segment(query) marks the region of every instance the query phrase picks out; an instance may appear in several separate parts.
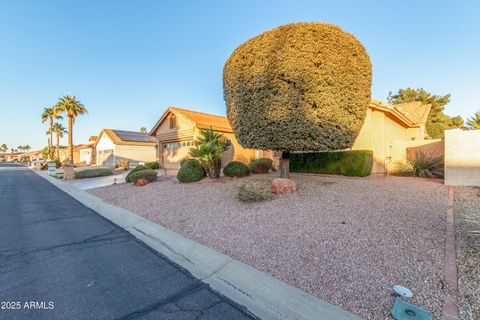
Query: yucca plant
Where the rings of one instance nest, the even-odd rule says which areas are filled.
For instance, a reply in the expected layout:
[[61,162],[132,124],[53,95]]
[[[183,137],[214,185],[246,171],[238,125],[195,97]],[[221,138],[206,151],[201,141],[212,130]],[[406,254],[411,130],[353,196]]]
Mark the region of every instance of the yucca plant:
[[415,153],[415,157],[413,161],[405,163],[403,162],[397,162],[394,169],[393,174],[403,176],[416,176],[424,178],[444,178],[444,162],[442,156],[432,156],[421,151]]
[[221,162],[224,153],[230,146],[230,141],[220,134],[210,129],[202,129],[199,137],[195,142],[195,147],[190,149],[190,156],[198,161],[202,166],[209,177],[213,179],[220,178]]

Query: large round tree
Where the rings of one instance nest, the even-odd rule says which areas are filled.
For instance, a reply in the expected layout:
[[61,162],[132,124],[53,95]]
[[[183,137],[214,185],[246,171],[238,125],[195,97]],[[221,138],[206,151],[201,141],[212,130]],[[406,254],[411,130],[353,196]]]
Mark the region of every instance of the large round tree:
[[288,176],[288,154],[292,151],[318,151],[350,149],[362,126],[371,97],[372,66],[366,50],[355,37],[336,26],[324,23],[295,23],[278,27],[263,33],[241,44],[232,54],[225,64],[223,77],[228,119],[240,144],[246,147],[265,150],[283,151],[282,176]]

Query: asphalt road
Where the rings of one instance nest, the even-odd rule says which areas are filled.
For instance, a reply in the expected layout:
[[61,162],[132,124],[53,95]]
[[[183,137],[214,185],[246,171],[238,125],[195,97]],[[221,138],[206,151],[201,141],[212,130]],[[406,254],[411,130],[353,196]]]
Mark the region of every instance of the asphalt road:
[[215,293],[204,283],[196,279],[189,273],[153,251],[128,233],[108,221],[27,169],[10,167],[0,163],[0,319],[197,319],[253,319],[242,307]]

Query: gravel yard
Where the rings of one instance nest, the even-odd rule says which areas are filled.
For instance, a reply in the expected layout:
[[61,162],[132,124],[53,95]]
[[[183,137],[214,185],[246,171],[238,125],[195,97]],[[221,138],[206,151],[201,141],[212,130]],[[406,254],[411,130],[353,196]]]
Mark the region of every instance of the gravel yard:
[[456,222],[457,257],[458,265],[459,289],[459,303],[460,319],[480,319],[480,188],[466,188],[456,187],[454,207]]
[[165,177],[159,177],[159,181],[143,187],[122,184],[88,190],[93,194],[113,204],[123,207],[190,238],[253,266],[329,302],[340,306],[367,319],[387,319],[395,298],[391,293],[392,285],[399,284],[409,287],[415,295],[411,302],[427,309],[439,317],[443,303],[442,281],[443,277],[445,226],[448,189],[439,181],[414,178],[392,177],[351,178],[338,176],[292,175],[298,186],[298,191],[263,203],[244,204],[236,199],[238,188],[245,179],[272,179],[275,174],[236,179],[223,177],[216,182],[205,179],[198,183],[182,184]]

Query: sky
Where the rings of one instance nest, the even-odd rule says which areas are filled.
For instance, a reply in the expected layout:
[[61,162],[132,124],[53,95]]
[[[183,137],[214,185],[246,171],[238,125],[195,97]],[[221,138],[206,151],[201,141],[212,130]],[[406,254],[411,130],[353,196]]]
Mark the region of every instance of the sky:
[[64,93],[74,95],[88,108],[89,114],[77,119],[74,128],[74,144],[86,143],[89,136],[98,134],[102,128],[108,128],[138,131],[143,126],[150,130],[169,105],[205,112],[225,115],[226,109],[223,98],[222,75],[224,63],[238,45],[262,32],[283,24],[304,21],[316,21],[332,23],[355,35],[367,49],[373,65],[372,97],[385,101],[389,92],[408,87],[423,88],[435,94],[451,94],[451,101],[446,108],[446,114],[468,117],[480,109],[480,1],[410,1],[406,0],[388,1],[284,1],[278,0],[204,1],[107,1],[48,1],[0,0],[0,144],[5,143],[10,147],[27,144],[37,149],[45,146],[47,125],[41,123],[40,116],[44,107],[53,106]]

